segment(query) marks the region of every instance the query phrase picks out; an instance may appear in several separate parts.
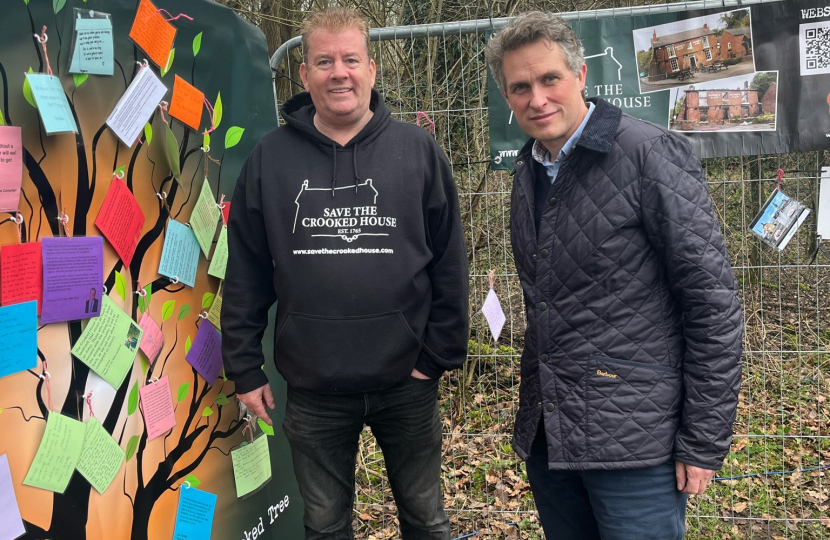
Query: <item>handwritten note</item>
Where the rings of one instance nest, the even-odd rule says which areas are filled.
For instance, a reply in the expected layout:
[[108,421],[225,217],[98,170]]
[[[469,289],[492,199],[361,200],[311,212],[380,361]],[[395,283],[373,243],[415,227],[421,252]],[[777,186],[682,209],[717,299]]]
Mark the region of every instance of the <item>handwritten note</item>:
[[216,204],[213,193],[206,177],[202,184],[199,196],[190,217],[190,224],[203,253],[208,258],[215,233],[217,224],[221,218],[221,211]]
[[218,329],[221,330],[220,315],[221,317],[222,302],[223,286],[221,285],[208,312],[207,320],[212,324]]
[[65,238],[43,238],[42,243],[43,283],[43,295],[41,324],[97,317],[100,312],[100,303],[103,281],[103,237],[75,237],[71,239]]
[[209,274],[224,280],[227,264],[228,256],[227,233],[227,227],[223,225],[214,251],[208,271]]
[[21,516],[14,490],[10,467],[8,460],[8,456],[5,454],[0,457],[0,540],[12,540],[18,538],[26,532]]
[[170,107],[170,115],[179,120],[193,129],[198,131],[201,121],[204,99],[204,94],[195,87],[177,75],[174,80],[173,92]]
[[237,496],[239,498],[254,492],[266,484],[271,478],[271,464],[268,437],[264,433],[252,443],[245,445],[231,451]]
[[113,179],[95,223],[98,228],[112,245],[126,266],[129,266],[139,240],[145,219],[144,215],[137,201],[124,181]]
[[21,127],[16,126],[0,126],[0,212],[16,212],[19,206],[20,190],[23,174],[23,151]]
[[25,485],[60,493],[64,492],[71,478],[80,457],[85,435],[86,426],[81,422],[55,412],[50,412],[48,417],[43,437],[32,464],[24,480]]
[[216,495],[193,488],[183,486],[179,491],[179,500],[173,540],[210,540],[212,524],[217,497]]
[[31,301],[0,308],[0,377],[37,367],[37,302]]
[[213,325],[206,321],[202,321],[200,325],[190,351],[186,354],[186,359],[207,382],[211,385],[215,383],[222,368],[221,335]]
[[164,18],[150,0],[141,0],[129,34],[130,39],[138,45],[148,56],[151,61],[160,67],[165,67],[176,35],[176,28]]
[[506,321],[506,319],[495,291],[491,288],[489,291],[481,311],[484,315],[487,321],[494,339],[494,342],[497,342],[499,335]]
[[124,462],[125,455],[124,451],[108,432],[104,428],[96,418],[92,416],[87,423],[81,454],[77,466],[78,470],[99,493],[103,494],[112,482]]
[[191,287],[195,286],[195,281],[199,258],[200,247],[194,232],[191,228],[171,219],[168,224],[167,232],[165,236],[159,268],[159,274],[172,279],[177,278],[183,283]]
[[150,68],[141,68],[105,122],[126,146],[132,147],[138,138],[147,122],[166,93],[167,89],[162,82],[153,72]]
[[29,84],[42,121],[48,135],[67,132],[77,133],[77,127],[69,104],[59,78],[45,74],[27,73],[26,78]]
[[74,42],[69,70],[70,73],[85,73],[99,75],[112,75],[114,71],[112,23],[109,17],[99,17],[95,18],[75,18]]
[[88,366],[112,386],[118,389],[132,367],[142,335],[142,329],[114,302],[107,296],[103,296],[103,306],[100,316],[91,320],[70,352]]
[[168,377],[164,376],[157,381],[144,386],[139,390],[141,403],[144,416],[148,440],[152,440],[173,428],[176,424],[175,414]]
[[145,312],[140,319],[139,324],[143,332],[140,344],[140,350],[144,353],[151,364],[154,363],[163,345],[163,335],[158,325],[149,313]]
[[40,316],[42,301],[42,273],[41,246],[40,242],[20,244],[12,244],[0,248],[0,304],[8,305],[31,301],[37,301],[37,312]]

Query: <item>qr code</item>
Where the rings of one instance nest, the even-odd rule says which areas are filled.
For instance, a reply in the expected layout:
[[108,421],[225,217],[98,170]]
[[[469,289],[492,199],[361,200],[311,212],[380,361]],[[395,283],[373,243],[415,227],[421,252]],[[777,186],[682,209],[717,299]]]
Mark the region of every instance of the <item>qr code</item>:
[[830,73],[830,21],[824,21],[820,22],[800,25],[800,44],[801,66],[801,76],[812,75],[826,74]]

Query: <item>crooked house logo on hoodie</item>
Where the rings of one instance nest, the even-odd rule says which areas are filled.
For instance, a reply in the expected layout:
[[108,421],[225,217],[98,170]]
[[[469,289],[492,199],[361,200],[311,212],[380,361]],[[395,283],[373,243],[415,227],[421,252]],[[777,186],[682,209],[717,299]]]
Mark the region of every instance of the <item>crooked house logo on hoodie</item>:
[[337,188],[310,188],[307,178],[302,184],[300,191],[295,200],[296,209],[293,232],[306,231],[312,238],[339,238],[350,243],[364,236],[389,236],[389,229],[397,226],[396,218],[379,215],[377,206],[378,192],[370,178],[361,183]]

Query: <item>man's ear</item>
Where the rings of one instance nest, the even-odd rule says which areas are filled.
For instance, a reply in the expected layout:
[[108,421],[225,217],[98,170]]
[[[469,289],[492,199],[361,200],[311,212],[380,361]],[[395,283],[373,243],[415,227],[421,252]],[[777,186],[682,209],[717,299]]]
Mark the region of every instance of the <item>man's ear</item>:
[[306,91],[308,90],[308,69],[305,62],[303,62],[300,66],[300,74],[301,80]]

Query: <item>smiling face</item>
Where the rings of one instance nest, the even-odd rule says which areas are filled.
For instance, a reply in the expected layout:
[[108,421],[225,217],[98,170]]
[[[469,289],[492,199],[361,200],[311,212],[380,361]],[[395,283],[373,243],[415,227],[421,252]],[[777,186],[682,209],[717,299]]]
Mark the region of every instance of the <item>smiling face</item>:
[[546,40],[542,40],[505,53],[503,62],[505,98],[520,126],[527,135],[540,141],[554,157],[579,126],[588,112],[583,96],[587,70],[584,64],[578,74],[574,74],[567,64],[561,48],[558,44]]
[[310,94],[320,120],[327,125],[342,128],[360,124],[367,116],[371,116],[369,106],[376,73],[375,64],[369,57],[364,38],[358,28],[348,28],[340,31],[316,30],[308,37],[309,49],[306,53],[308,60],[301,65],[300,73],[304,86]]

